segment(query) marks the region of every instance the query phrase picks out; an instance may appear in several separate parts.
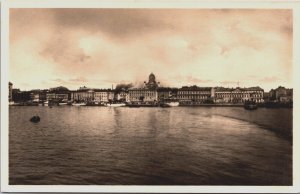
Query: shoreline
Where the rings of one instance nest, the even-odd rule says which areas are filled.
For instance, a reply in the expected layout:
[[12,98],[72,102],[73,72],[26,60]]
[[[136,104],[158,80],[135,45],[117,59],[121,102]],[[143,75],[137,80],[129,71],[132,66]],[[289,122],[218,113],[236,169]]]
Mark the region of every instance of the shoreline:
[[[179,107],[244,107],[244,104],[206,104],[202,103],[204,104],[180,104]],[[260,108],[275,109],[284,108],[291,109],[294,107],[287,106],[284,104],[276,104],[276,106],[267,106],[264,104],[258,104],[259,109]],[[13,104],[9,104],[9,106],[43,106],[42,104],[28,103],[17,103]],[[161,107],[157,105],[145,104],[141,104],[140,107]],[[103,105],[83,105],[86,106],[91,106],[102,107],[100,106],[106,107]],[[69,104],[65,105],[51,105],[54,106],[73,106]],[[126,106],[122,106],[125,107],[129,107],[127,104]]]
[[185,105],[180,105],[178,106],[187,107],[193,107],[193,106],[197,107],[201,106],[214,107],[244,107],[244,105],[242,104],[193,104],[189,105],[187,104],[183,104]]

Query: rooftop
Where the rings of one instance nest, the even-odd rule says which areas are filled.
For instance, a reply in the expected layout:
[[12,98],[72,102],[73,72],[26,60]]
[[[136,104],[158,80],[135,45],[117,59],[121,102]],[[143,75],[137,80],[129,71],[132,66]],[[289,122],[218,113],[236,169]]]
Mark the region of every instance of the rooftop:
[[183,86],[183,87],[178,89],[178,90],[189,91],[187,90],[200,91],[211,91],[212,87],[201,87],[194,85],[192,86]]

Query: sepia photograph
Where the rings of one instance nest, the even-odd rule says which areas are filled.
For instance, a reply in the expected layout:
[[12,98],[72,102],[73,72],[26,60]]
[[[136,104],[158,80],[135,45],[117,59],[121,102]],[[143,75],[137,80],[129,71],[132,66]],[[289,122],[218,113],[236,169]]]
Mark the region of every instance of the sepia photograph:
[[7,80],[4,85],[7,114],[7,186],[48,186],[52,185],[103,186],[294,186],[293,143],[294,37],[294,9],[287,7],[277,8],[228,8],[176,7],[172,8],[134,7],[97,7],[93,8],[67,7],[11,7],[7,10],[8,20]]

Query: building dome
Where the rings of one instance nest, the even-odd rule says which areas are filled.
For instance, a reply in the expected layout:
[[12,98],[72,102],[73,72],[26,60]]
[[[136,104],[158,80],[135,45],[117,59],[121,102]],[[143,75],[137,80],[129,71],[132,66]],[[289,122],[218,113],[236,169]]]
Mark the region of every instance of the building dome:
[[155,76],[152,72],[149,76],[149,82],[155,82]]
[[146,87],[149,89],[157,89],[158,85],[155,79],[156,79],[154,74],[152,72],[149,76],[149,79],[147,84],[146,82]]

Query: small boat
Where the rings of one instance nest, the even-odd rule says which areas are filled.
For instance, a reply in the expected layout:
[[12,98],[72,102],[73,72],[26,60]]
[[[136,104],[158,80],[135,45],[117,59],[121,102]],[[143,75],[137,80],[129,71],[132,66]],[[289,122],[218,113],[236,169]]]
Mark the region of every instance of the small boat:
[[40,122],[40,117],[38,116],[33,116],[30,120],[31,122],[36,123]]
[[159,107],[166,108],[170,108],[171,106],[169,104],[163,103],[159,105],[161,106]]
[[244,108],[247,110],[255,110],[259,107],[258,106],[254,101],[246,101],[244,105]]
[[122,107],[127,105],[124,103],[108,103],[104,106],[111,107]]
[[64,100],[58,102],[58,106],[61,106],[68,105],[68,101],[64,99]]
[[15,102],[11,103],[10,101],[9,105],[14,106],[22,106],[22,103],[17,103]]
[[170,106],[170,107],[174,107],[179,106],[179,102],[166,102],[168,103],[164,103],[166,104]]
[[166,102],[162,102],[160,105],[160,107],[165,107],[163,108],[170,107],[174,107],[179,106],[179,102],[177,101],[164,101]]
[[100,103],[97,101],[90,101],[86,103],[86,106],[100,106]]
[[86,106],[86,103],[82,102],[83,103],[72,103],[73,106]]

